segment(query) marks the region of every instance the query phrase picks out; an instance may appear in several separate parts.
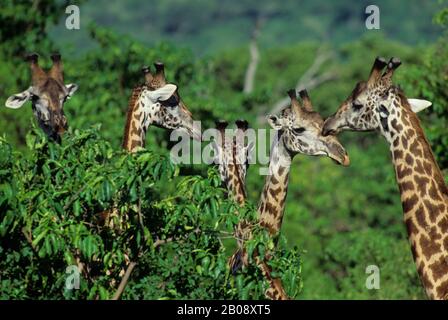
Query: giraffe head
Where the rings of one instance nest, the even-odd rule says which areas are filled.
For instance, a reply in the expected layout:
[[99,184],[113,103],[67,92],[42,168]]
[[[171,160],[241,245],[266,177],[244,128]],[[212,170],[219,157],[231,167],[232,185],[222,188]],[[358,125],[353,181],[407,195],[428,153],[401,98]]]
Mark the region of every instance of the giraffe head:
[[235,135],[232,136],[226,135],[227,122],[223,120],[216,121],[216,127],[219,132],[219,140],[214,144],[215,158],[215,163],[218,163],[221,179],[229,191],[233,193],[236,199],[240,203],[244,203],[246,195],[245,190],[245,181],[247,170],[249,164],[248,159],[254,145],[252,143],[246,144],[244,140],[244,134],[248,127],[248,122],[245,120],[240,120],[234,121],[237,127]]
[[317,112],[313,111],[313,106],[306,90],[303,90],[299,93],[302,100],[302,106],[298,101],[295,90],[292,89],[287,92],[291,100],[291,105],[283,110],[280,115],[269,115],[268,120],[272,128],[279,131],[280,137],[289,153],[293,155],[298,153],[315,156],[322,155],[326,155],[338,163],[345,166],[349,165],[349,156],[336,137],[331,135],[325,137],[322,132],[324,122],[321,116]]
[[[376,130],[385,133],[389,130],[389,125],[395,119],[396,123],[404,108],[417,112],[429,107],[431,103],[427,101],[418,99],[406,99],[399,88],[393,85],[392,78],[395,70],[401,65],[401,61],[397,58],[391,58],[388,63],[384,58],[377,57],[374,63],[367,81],[362,81],[357,84],[351,94],[342,104],[335,114],[328,118],[325,123],[323,133],[326,134],[332,134],[337,133],[342,130],[367,131]],[[391,103],[399,99],[403,103]]]
[[38,55],[34,53],[27,56],[27,60],[30,64],[32,76],[32,84],[27,90],[9,97],[6,102],[6,107],[16,109],[21,107],[29,99],[32,103],[33,112],[37,119],[40,126],[50,139],[60,142],[60,137],[67,127],[67,121],[63,109],[63,105],[67,99],[69,99],[78,88],[75,84],[64,85],[61,55],[56,53],[51,55],[53,64],[50,70],[46,72],[38,65]]
[[199,128],[193,125],[194,121],[191,113],[180,97],[179,91],[176,85],[167,83],[164,71],[164,64],[158,61],[154,65],[156,70],[153,75],[149,67],[143,67],[142,70],[145,76],[146,83],[146,87],[142,92],[140,101],[142,105],[143,115],[142,122],[143,128],[147,129],[149,125],[153,125],[167,129],[174,130],[181,130],[185,132],[191,137],[197,140],[201,140],[201,132]]

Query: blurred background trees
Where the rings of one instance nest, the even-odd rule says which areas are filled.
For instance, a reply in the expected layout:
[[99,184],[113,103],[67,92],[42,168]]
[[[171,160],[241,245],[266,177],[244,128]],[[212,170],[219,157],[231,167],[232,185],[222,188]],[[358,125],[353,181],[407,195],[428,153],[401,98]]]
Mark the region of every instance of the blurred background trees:
[[[118,161],[127,105],[132,87],[144,80],[139,69],[158,60],[164,60],[168,79],[178,84],[184,101],[205,129],[211,127],[216,119],[247,119],[252,127],[266,128],[265,117],[286,94],[286,90],[295,86],[312,69],[311,81],[331,73],[330,79],[317,84],[310,92],[314,107],[325,116],[332,114],[351,91],[356,82],[366,78],[376,55],[401,57],[403,64],[395,75],[395,83],[401,85],[407,95],[431,100],[434,106],[419,115],[440,166],[447,177],[448,159],[448,92],[447,88],[448,64],[447,1],[376,1],[381,13],[381,30],[367,30],[364,25],[366,1],[225,1],[152,1],[81,1],[81,30],[65,30],[65,1],[7,1],[0,12],[0,100],[4,102],[9,95],[27,89],[30,81],[28,66],[21,60],[26,52],[37,50],[44,65],[50,65],[49,54],[57,50],[63,53],[66,81],[76,83],[81,87],[65,107],[71,129],[67,136],[68,141],[77,139],[75,131],[94,130],[91,145],[103,146],[112,154],[111,163]],[[340,138],[350,154],[352,165],[348,168],[338,167],[328,159],[299,156],[294,159],[283,228],[284,243],[286,262],[295,259],[294,247],[298,246],[301,256],[301,279],[304,288],[296,298],[361,299],[405,299],[424,298],[409,248],[402,219],[402,210],[386,143],[374,133],[359,134],[343,133]],[[6,261],[0,270],[0,280],[15,283],[2,286],[1,297],[26,296],[29,292],[19,290],[27,278],[23,270],[13,269],[15,259],[26,259],[20,263],[25,269],[29,261],[38,261],[37,268],[44,268],[46,262],[38,255],[26,260],[32,253],[19,232],[17,239],[0,233],[0,260]],[[27,165],[23,170],[33,164],[35,149],[26,144],[33,120],[31,109],[29,103],[20,110],[0,109],[0,133],[8,141],[2,143],[2,153],[19,151]],[[167,294],[155,287],[168,276],[144,277],[145,270],[142,266],[135,268],[136,282],[125,291],[123,298],[153,297],[238,298],[236,291],[219,289],[227,280],[209,273],[206,290],[194,293],[180,292]],[[171,184],[158,183],[157,199],[170,199],[176,192],[175,185],[190,175],[198,176],[212,184],[207,166],[180,166]],[[256,22],[261,16],[263,20],[257,40],[260,58],[254,80],[253,90],[247,94],[243,93],[245,73],[250,60],[249,43]],[[233,242],[225,241],[215,246],[200,237],[185,247],[185,255],[190,256],[194,246],[212,250],[209,258],[221,263],[230,255]],[[169,133],[152,127],[148,134],[148,152],[160,156],[167,155]],[[254,207],[257,203],[265,178],[258,174],[259,165],[249,168],[247,186],[249,199]],[[373,264],[379,266],[381,273],[381,290],[365,289],[366,267]],[[42,229],[40,218],[24,211],[17,225],[31,225],[37,236]],[[256,271],[243,275],[240,286],[253,282],[248,297],[259,298],[262,291],[253,277]],[[194,281],[190,285],[170,283],[167,287],[176,291],[184,285],[191,289],[204,277],[194,268],[188,271]],[[172,258],[167,253],[158,260],[152,254],[145,255],[146,263],[161,266]],[[5,190],[11,182],[0,174],[1,196],[9,201],[14,197]],[[109,278],[100,280],[103,292],[102,298],[110,297]],[[5,203],[0,203],[0,226],[13,217],[6,217]],[[14,158],[2,163],[0,170],[9,170],[15,162]],[[98,254],[104,258],[104,239],[99,236]],[[53,247],[49,259],[62,263]],[[57,217],[57,210],[45,207],[40,209]],[[40,182],[28,188],[36,190],[45,186]],[[76,224],[82,224],[82,215],[74,218]],[[127,249],[133,244],[119,243]],[[220,191],[215,184],[211,193]],[[204,227],[211,221],[200,220]],[[321,64],[315,61],[324,55]],[[225,217],[225,208],[218,212]],[[162,219],[159,226],[168,223]],[[224,272],[225,267],[215,267]]]

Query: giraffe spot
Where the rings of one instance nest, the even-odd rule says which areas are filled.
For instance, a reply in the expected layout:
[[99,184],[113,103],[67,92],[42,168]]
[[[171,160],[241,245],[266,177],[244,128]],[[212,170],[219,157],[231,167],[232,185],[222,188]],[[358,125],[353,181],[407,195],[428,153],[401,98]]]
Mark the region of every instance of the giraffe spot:
[[420,238],[420,246],[422,250],[423,254],[428,261],[434,254],[435,254],[439,252],[441,248],[440,244],[436,243],[435,240],[430,238],[423,234],[422,234]]
[[275,176],[271,176],[270,183],[274,185],[278,184],[279,182],[279,181]]
[[139,132],[136,125],[136,121],[132,121],[131,128],[131,135],[139,135]]
[[402,122],[405,126],[409,126],[410,124],[410,123],[408,119],[408,115],[405,113],[403,113],[401,118]]
[[422,206],[420,205],[416,211],[415,214],[416,220],[421,227],[425,229],[429,226],[428,225],[426,221],[425,212]]
[[141,144],[139,140],[132,140],[131,143],[131,149],[133,149],[137,147],[141,146]]
[[393,145],[395,148],[399,146],[400,140],[398,136],[393,142]]
[[277,215],[276,214],[276,211],[274,206],[270,203],[268,201],[265,205],[264,211],[269,214],[273,216]]
[[393,151],[393,155],[395,160],[398,160],[402,158],[403,156],[403,152],[401,150],[397,150],[397,149]]
[[406,131],[406,135],[409,137],[411,137],[415,135],[415,130],[414,130],[411,128],[410,128]]
[[418,197],[414,194],[414,195],[405,199],[402,203],[403,211],[406,213],[410,211],[411,211],[418,201]]
[[397,176],[398,180],[402,180],[405,177],[411,174],[412,172],[412,170],[411,169],[400,164],[397,168],[396,171]]
[[432,181],[431,186],[428,191],[428,195],[434,200],[436,200],[441,201],[442,199],[439,194],[435,184],[434,181]]
[[433,284],[427,273],[421,270],[419,270],[419,273],[423,284],[426,290],[429,290],[433,288]]
[[417,227],[414,222],[412,218],[409,218],[405,220],[406,227],[407,229],[408,235],[412,235],[417,233],[418,231]]
[[442,239],[442,235],[440,234],[435,226],[432,226],[429,231],[429,236],[431,239],[438,240]]
[[279,176],[283,176],[283,175],[285,171],[285,167],[281,166],[283,167],[279,167],[279,171],[278,172]]
[[434,223],[436,221],[439,214],[442,209],[444,209],[444,205],[436,205],[431,202],[427,200],[424,200],[424,204],[426,208],[429,215],[430,221]]
[[399,183],[400,194],[401,193],[403,193],[407,191],[411,191],[414,190],[414,185],[412,181],[406,181]]
[[404,127],[400,124],[397,123],[399,122],[395,119],[393,119],[391,123],[392,128],[397,132],[400,132],[403,128]]
[[276,199],[278,195],[282,190],[282,189],[283,188],[279,187],[275,189],[270,188],[272,189],[269,189],[269,191],[272,197]]
[[402,136],[401,141],[402,139],[402,144],[404,149],[408,149],[408,139],[404,136]]
[[446,280],[439,285],[436,290],[437,296],[438,298],[447,300],[448,298],[448,280]]
[[418,157],[424,156],[421,148],[420,145],[419,141],[416,138],[410,147],[410,152],[414,155]]
[[430,270],[431,269],[434,281],[435,280],[436,281],[442,277],[446,274],[448,274],[448,264],[442,255],[437,261],[436,260],[433,264],[429,265]]
[[[446,236],[445,237],[443,241],[443,246],[445,251],[448,252],[448,235]],[[446,257],[445,261],[448,263],[448,257]]]
[[[447,232],[448,234],[448,219],[446,216],[442,218],[438,225],[440,228],[442,233],[446,234]],[[448,251],[448,248],[447,249]]]
[[405,158],[405,160],[408,165],[412,166],[414,162],[414,158],[408,153]]
[[423,168],[422,161],[420,159],[416,159],[416,164],[414,168],[415,171],[420,174],[424,175],[425,173],[424,166]]
[[425,160],[423,167],[424,165],[424,169],[425,171],[428,175],[432,175],[432,164],[430,162],[426,161]]
[[429,180],[427,177],[421,177],[416,175],[414,178],[415,182],[416,182],[417,188],[420,193],[421,198],[422,197],[426,195],[427,191],[426,191]]
[[284,208],[285,203],[286,199],[286,193],[285,196],[282,196],[284,197],[280,200],[279,204],[280,208]]
[[272,235],[276,233],[276,230],[273,225],[265,221],[263,221],[259,224],[264,228],[267,229],[270,234]]

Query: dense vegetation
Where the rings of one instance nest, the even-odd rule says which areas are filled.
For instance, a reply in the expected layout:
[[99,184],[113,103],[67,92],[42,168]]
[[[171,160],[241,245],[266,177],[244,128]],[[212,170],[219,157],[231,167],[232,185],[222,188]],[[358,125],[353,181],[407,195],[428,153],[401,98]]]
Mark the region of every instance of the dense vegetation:
[[[0,101],[28,87],[30,80],[28,67],[21,58],[25,52],[38,51],[43,64],[49,64],[48,53],[60,49],[63,54],[66,82],[76,83],[81,87],[65,107],[70,127],[61,146],[48,142],[39,129],[32,129],[34,121],[29,103],[20,110],[1,109],[0,126],[3,137],[0,142],[0,298],[113,298],[129,260],[137,263],[122,298],[262,298],[264,282],[256,269],[245,270],[235,278],[229,275],[225,262],[235,246],[229,234],[235,222],[235,204],[226,200],[216,170],[205,165],[175,166],[169,161],[168,150],[171,145],[166,131],[154,128],[149,129],[147,149],[131,157],[120,150],[127,101],[133,86],[142,81],[140,67],[159,59],[165,62],[168,79],[179,84],[182,96],[195,118],[201,120],[203,128],[211,127],[215,119],[223,118],[230,121],[243,117],[254,127],[265,127],[264,117],[306,71],[323,51],[331,56],[320,66],[319,75],[330,71],[335,77],[310,91],[314,106],[325,116],[331,114],[350,92],[357,81],[366,77],[376,55],[399,56],[403,62],[394,79],[409,96],[431,99],[433,107],[419,115],[445,177],[448,166],[448,62],[448,34],[436,31],[447,26],[447,10],[437,13],[432,26],[430,19],[440,4],[428,2],[419,7],[388,4],[393,19],[383,14],[384,21],[404,21],[397,30],[408,38],[355,27],[356,36],[338,28],[338,19],[319,23],[312,17],[300,24],[300,33],[278,42],[277,30],[286,30],[273,13],[270,28],[259,37],[261,60],[256,74],[254,91],[249,94],[241,93],[249,57],[246,42],[251,31],[230,48],[213,42],[213,53],[197,58],[194,53],[210,39],[196,36],[197,32],[186,27],[171,40],[184,33],[197,40],[185,43],[193,50],[172,42],[140,42],[146,32],[131,36],[94,24],[82,24],[82,30],[92,43],[82,54],[56,36],[70,33],[54,26],[64,14],[65,2],[46,0],[29,9],[27,1],[6,1],[0,12]],[[288,293],[299,299],[324,298],[399,298],[424,298],[409,248],[403,223],[398,191],[386,144],[375,134],[343,133],[341,140],[350,154],[352,165],[348,168],[339,167],[328,159],[297,156],[293,163],[281,240],[272,264],[285,283]],[[250,203],[241,213],[252,218],[265,178],[258,174],[259,164],[249,168],[247,186]],[[67,266],[80,263],[85,266],[80,290],[64,290]],[[326,30],[330,27],[345,40],[319,44],[315,37],[299,37],[313,26]],[[381,272],[381,290],[365,289],[366,266],[378,265]],[[242,23],[252,26],[250,3],[238,1],[232,8],[240,12]],[[206,31],[225,42],[237,33],[221,26]],[[107,8],[120,13],[127,24],[138,10],[114,4]],[[343,18],[350,2],[342,0],[326,16],[336,17],[336,11]],[[155,28],[167,28],[163,35],[169,38],[171,31],[161,8]],[[122,218],[110,223],[100,219],[114,207]],[[203,12],[192,5],[191,17],[206,26],[211,21],[197,19]],[[266,235],[261,229],[252,246],[267,244]],[[291,15],[290,22],[298,20],[292,2],[284,6]]]

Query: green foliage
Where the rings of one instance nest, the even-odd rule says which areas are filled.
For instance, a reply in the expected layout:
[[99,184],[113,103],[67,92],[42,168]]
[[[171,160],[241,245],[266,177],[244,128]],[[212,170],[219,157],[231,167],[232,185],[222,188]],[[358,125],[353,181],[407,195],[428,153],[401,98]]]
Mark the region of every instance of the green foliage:
[[[150,15],[132,2],[108,2],[107,9],[117,13],[117,20],[104,13],[104,2],[87,2],[81,9],[81,31],[68,31],[63,27],[64,1],[39,1],[37,7],[29,8],[26,1],[5,1],[0,12],[0,101],[29,87],[30,81],[28,66],[21,60],[25,52],[38,51],[44,66],[50,65],[48,56],[51,51],[62,51],[66,82],[79,84],[79,89],[64,107],[70,127],[61,146],[48,143],[39,129],[29,131],[34,121],[29,102],[19,110],[1,109],[0,134],[6,136],[0,140],[0,298],[78,299],[112,298],[129,261],[138,262],[121,297],[127,299],[160,299],[183,298],[214,299],[261,298],[266,285],[258,269],[251,267],[233,276],[228,274],[227,259],[236,247],[231,232],[238,219],[234,212],[238,209],[242,218],[255,219],[255,209],[264,181],[257,164],[249,168],[247,183],[249,203],[243,210],[227,200],[216,171],[204,165],[176,166],[168,160],[169,132],[151,126],[147,136],[147,149],[131,157],[120,150],[128,100],[132,88],[144,80],[139,69],[158,60],[164,61],[168,80],[178,84],[183,99],[195,118],[202,121],[203,130],[212,126],[215,119],[247,119],[252,127],[265,127],[263,119],[312,64],[320,48],[333,54],[318,73],[333,72],[336,78],[309,91],[314,107],[325,116],[333,113],[359,80],[366,78],[376,55],[397,56],[404,62],[393,78],[409,97],[429,99],[434,105],[418,115],[445,176],[448,167],[447,36],[438,32],[446,23],[446,9],[436,16],[437,27],[428,19],[440,5],[436,2],[380,2],[382,33],[366,30],[363,25],[363,14],[350,1],[303,3],[298,11],[295,0],[278,4],[261,2],[257,9],[271,13],[260,36],[260,63],[256,73],[254,90],[249,96],[242,93],[244,75],[249,58],[246,46],[257,12],[249,11],[252,1],[232,2],[223,8],[212,2],[203,4],[173,0],[154,4]],[[297,156],[292,166],[282,234],[270,263],[291,296],[302,299],[405,299],[424,298],[409,248],[398,193],[386,143],[376,134],[343,133],[340,138],[351,156],[351,167],[342,168],[325,158]],[[80,290],[65,290],[66,266],[80,263],[84,265]],[[381,290],[365,289],[366,266],[376,264],[381,270]],[[272,241],[263,230],[257,228],[249,247],[260,252],[272,249]],[[170,31],[179,20],[180,30]],[[168,38],[176,43],[157,42]],[[391,38],[415,44],[410,46]],[[114,211],[119,214],[103,219]]]
[[[49,299],[112,298],[129,260],[138,263],[123,297],[128,299],[205,298],[209,299],[262,298],[266,285],[260,272],[254,268],[247,269],[235,278],[229,275],[227,260],[231,253],[223,244],[221,238],[228,237],[239,220],[234,212],[239,208],[235,203],[227,201],[216,170],[209,170],[208,177],[193,176],[179,177],[175,192],[163,195],[159,193],[159,186],[174,180],[179,175],[179,168],[172,163],[167,156],[150,151],[141,151],[134,156],[122,151],[114,151],[108,142],[99,136],[97,128],[84,131],[76,130],[67,134],[63,146],[52,144],[37,129],[27,136],[27,143],[32,153],[28,158],[14,151],[3,138],[0,142],[0,209],[2,213],[0,220],[0,299],[44,298]],[[300,266],[296,250],[286,250],[282,245],[270,263],[281,276],[291,280],[287,288],[295,297],[300,291]],[[66,267],[71,265],[83,266],[80,290],[65,290]],[[267,232],[263,230],[254,238],[256,248],[267,241]],[[243,217],[255,219],[255,209],[240,210]]]

